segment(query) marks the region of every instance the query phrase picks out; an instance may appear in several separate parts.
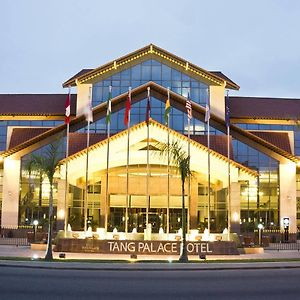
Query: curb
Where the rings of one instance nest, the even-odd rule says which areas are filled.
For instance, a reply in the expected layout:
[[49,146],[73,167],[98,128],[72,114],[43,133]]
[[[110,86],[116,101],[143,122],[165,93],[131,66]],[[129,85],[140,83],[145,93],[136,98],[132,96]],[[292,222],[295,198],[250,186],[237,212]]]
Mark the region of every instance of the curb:
[[166,264],[164,268],[160,263],[159,266],[148,265],[148,263],[143,265],[143,266],[133,263],[126,265],[104,266],[106,265],[99,266],[91,265],[90,267],[84,266],[66,266],[67,263],[53,263],[45,262],[45,265],[37,264],[39,265],[34,265],[34,262],[28,262],[28,264],[20,263],[6,263],[0,263],[0,267],[15,268],[38,269],[61,270],[101,271],[158,271],[206,271],[229,270],[257,270],[292,269],[300,269],[300,264],[286,263],[281,265],[274,263],[270,262],[260,263],[237,263],[240,265],[216,266],[212,265],[214,264],[205,265],[205,263],[201,263],[201,265],[189,264],[189,266],[182,264],[181,267],[170,264]]

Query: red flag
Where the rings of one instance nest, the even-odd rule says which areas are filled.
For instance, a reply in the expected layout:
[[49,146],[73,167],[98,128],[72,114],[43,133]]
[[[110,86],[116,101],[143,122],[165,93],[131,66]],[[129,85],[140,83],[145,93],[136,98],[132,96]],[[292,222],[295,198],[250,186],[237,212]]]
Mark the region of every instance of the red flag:
[[131,101],[131,93],[129,89],[127,100],[126,103],[125,115],[124,116],[124,125],[128,127],[130,120],[129,122],[130,117]]
[[150,103],[150,87],[147,88],[148,92],[147,97],[147,102],[146,117],[146,122],[147,126],[149,126],[150,112],[151,108]]
[[69,92],[66,99],[65,104],[65,124],[69,124],[70,122],[70,113],[71,97],[70,92]]

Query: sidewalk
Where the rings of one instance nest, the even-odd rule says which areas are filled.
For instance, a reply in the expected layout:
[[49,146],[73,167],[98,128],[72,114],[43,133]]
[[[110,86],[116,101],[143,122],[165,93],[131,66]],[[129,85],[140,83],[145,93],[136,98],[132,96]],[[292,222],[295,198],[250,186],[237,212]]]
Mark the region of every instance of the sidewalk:
[[[182,264],[174,263],[178,260],[177,256],[170,257],[166,256],[138,256],[137,260],[132,261],[128,255],[93,254],[83,253],[65,253],[66,257],[59,262],[50,262],[40,261],[39,258],[44,258],[45,251],[35,251],[26,246],[10,246],[0,245],[0,266],[38,268],[73,269],[88,270],[92,269],[97,270],[172,270],[211,270],[234,269],[245,269],[288,268],[300,268],[300,256],[300,252],[291,250],[285,251],[266,250],[264,254],[250,254],[214,256],[207,256],[205,261],[196,256],[189,256],[190,261],[194,261],[195,263]],[[4,259],[9,257],[28,258],[32,260],[22,261],[10,260]],[[264,262],[258,260],[271,260],[274,259],[288,260],[287,261],[273,262]],[[53,252],[54,258],[59,260],[59,252]],[[68,262],[69,259],[76,260],[86,260],[86,262],[78,261]],[[288,261],[292,259],[299,260],[299,261]],[[163,260],[170,263],[162,263]],[[137,262],[141,260],[144,262]],[[234,262],[231,260],[237,260]]]

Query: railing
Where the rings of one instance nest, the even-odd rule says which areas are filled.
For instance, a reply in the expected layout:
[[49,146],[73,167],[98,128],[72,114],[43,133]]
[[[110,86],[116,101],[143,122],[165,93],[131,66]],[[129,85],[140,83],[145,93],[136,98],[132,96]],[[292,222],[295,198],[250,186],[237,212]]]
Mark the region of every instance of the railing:
[[0,240],[0,245],[7,245],[24,246],[29,246],[30,244],[27,239],[28,238],[5,238],[1,237]]
[[29,246],[30,244],[28,241],[28,232],[33,231],[32,227],[9,228],[2,227],[0,229],[0,245],[8,245],[25,246]]
[[285,250],[297,250],[299,253],[300,249],[300,242],[296,241],[298,242],[288,243],[289,242],[285,243],[286,242],[280,243],[270,243],[268,247],[265,247],[266,250],[278,250],[276,251]]

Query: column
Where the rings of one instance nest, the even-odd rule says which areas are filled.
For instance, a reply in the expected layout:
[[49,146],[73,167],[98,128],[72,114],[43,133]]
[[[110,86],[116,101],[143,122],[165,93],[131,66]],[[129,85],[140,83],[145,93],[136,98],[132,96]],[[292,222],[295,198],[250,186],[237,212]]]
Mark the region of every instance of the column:
[[280,205],[279,203],[280,211],[280,226],[281,230],[284,230],[283,222],[283,218],[289,218],[289,233],[297,233],[296,204],[296,164],[292,162],[287,162],[285,163],[279,163],[279,172],[280,194]]
[[4,159],[3,172],[3,188],[2,211],[1,227],[16,228],[18,227],[19,198],[20,182],[20,175],[21,163],[20,159],[15,159],[12,157],[8,157]]

